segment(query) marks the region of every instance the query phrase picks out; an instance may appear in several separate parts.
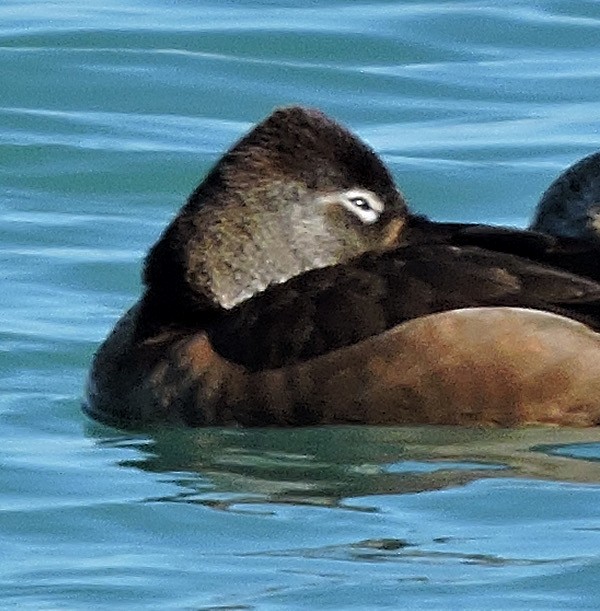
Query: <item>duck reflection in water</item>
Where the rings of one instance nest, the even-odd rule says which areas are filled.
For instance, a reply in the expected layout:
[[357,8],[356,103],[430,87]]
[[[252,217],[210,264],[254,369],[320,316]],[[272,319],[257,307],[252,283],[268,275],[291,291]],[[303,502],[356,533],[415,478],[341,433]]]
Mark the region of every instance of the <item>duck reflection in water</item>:
[[306,427],[299,429],[251,428],[160,429],[141,439],[107,434],[107,429],[90,423],[88,431],[103,446],[134,449],[134,456],[121,465],[163,475],[161,482],[176,484],[176,488],[159,500],[205,505],[217,509],[244,510],[244,506],[260,504],[256,511],[267,511],[265,503],[335,506],[365,511],[378,503],[364,498],[382,494],[408,494],[456,487],[484,478],[522,478],[569,482],[596,483],[600,480],[600,461],[577,459],[577,446],[568,446],[582,442],[600,442],[600,429],[580,429],[549,427],[500,428],[357,426]]
[[235,145],[209,173],[148,254],[144,270],[144,292],[138,303],[122,318],[94,357],[84,409],[94,418],[119,427],[134,428],[168,424],[187,425],[298,426],[320,424],[432,424],[487,425],[554,424],[589,427],[600,423],[600,276],[597,267],[599,245],[592,240],[554,236],[533,231],[429,221],[410,212],[390,174],[374,152],[350,132],[318,111],[294,107],[277,110]]

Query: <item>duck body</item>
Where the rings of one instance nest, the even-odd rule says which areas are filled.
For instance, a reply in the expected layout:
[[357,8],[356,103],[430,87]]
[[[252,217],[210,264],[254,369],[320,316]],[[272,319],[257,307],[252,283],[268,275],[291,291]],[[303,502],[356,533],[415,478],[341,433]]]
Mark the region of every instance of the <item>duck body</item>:
[[142,342],[135,341],[136,309],[131,310],[119,323],[97,353],[88,383],[85,411],[92,418],[117,428],[138,429],[159,426],[297,426],[339,424],[401,425],[422,424],[480,426],[558,425],[579,427],[600,425],[600,335],[574,320],[539,310],[488,307],[453,310],[417,318],[350,346],[280,368],[252,371],[221,356],[213,347],[206,333],[168,332]]
[[124,316],[94,356],[84,409],[94,419],[123,428],[171,425],[297,426],[333,423],[511,425],[535,423],[590,426],[600,423],[600,334],[600,275],[596,266],[598,246],[587,241],[554,237],[539,232],[435,222],[409,214],[404,200],[375,154],[348,132],[316,111],[294,108],[277,111],[229,151],[198,188],[149,253],[145,267],[145,291],[139,302]]
[[276,285],[213,320],[204,328],[215,349],[226,358],[253,371],[282,367],[345,347],[379,334],[410,320],[436,313],[470,307],[497,306],[538,309],[562,315],[586,323],[596,331],[600,324],[600,284],[592,280],[524,258],[475,246],[460,246],[444,243],[410,244],[385,253],[368,253],[343,264],[307,272],[281,285]]

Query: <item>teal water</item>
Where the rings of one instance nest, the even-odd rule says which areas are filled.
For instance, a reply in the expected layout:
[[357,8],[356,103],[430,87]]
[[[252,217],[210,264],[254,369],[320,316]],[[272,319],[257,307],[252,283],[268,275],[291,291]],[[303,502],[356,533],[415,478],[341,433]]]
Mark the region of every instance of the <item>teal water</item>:
[[484,609],[600,608],[600,431],[536,429],[505,431],[339,427],[301,430],[210,430],[130,435],[87,422],[79,407],[89,358],[120,314],[137,298],[142,255],[221,151],[275,106],[292,102],[317,106],[349,125],[382,154],[414,208],[440,219],[472,220],[525,225],[543,188],[569,163],[600,148],[600,3],[592,0],[343,2],[136,0],[3,1],[0,5],[0,218],[2,273],[0,315],[0,609],[371,609],[375,608]]

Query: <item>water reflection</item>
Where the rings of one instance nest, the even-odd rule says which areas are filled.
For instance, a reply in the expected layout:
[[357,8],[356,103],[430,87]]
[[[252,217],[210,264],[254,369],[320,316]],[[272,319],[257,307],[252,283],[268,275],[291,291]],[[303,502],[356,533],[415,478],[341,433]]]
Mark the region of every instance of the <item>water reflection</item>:
[[[600,483],[600,431],[595,429],[524,428],[520,429],[467,429],[452,427],[328,427],[297,429],[225,429],[165,430],[146,436],[117,435],[99,426],[90,425],[88,433],[97,438],[100,445],[137,449],[137,457],[121,461],[121,465],[164,475],[166,481],[178,484],[181,493],[167,500],[202,504],[226,510],[233,505],[268,502],[352,507],[352,498],[372,495],[412,493],[463,485],[479,478],[515,477],[586,483]],[[370,510],[361,504],[360,511]]]

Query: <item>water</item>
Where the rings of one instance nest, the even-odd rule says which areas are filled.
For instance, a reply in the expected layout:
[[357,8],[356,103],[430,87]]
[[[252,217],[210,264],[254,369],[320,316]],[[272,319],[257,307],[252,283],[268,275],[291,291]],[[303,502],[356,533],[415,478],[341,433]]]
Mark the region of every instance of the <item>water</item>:
[[123,310],[138,297],[141,257],[220,152],[275,106],[293,102],[317,106],[349,125],[382,154],[414,208],[440,219],[526,224],[541,192],[566,165],[600,147],[600,51],[600,3],[591,0],[378,2],[255,2],[163,0],[5,1],[0,5],[0,178],[0,219],[2,270],[0,350],[0,607],[32,609],[169,609],[458,608],[502,609],[598,608],[600,604],[600,431],[334,428],[300,430],[211,430],[130,435],[87,422],[79,408],[86,369],[94,350]]

